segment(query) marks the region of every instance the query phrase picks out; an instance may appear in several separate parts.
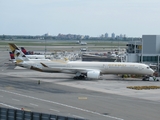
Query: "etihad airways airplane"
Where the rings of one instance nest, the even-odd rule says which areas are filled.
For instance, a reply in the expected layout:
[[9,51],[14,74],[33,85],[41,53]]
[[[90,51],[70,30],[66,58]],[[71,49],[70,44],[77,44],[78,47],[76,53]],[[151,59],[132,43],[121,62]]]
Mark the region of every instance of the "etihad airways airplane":
[[61,63],[56,63],[52,61],[40,61],[40,60],[32,62],[32,63],[28,61],[30,61],[23,53],[15,44],[9,43],[9,45],[12,51],[13,52],[17,62],[17,64],[20,64],[27,68],[38,71],[45,72],[51,72],[55,73],[58,72],[75,74],[76,75],[75,78],[77,79],[88,78],[93,79],[97,79],[103,74],[136,74],[145,75],[149,75],[153,76],[154,71],[147,65],[146,64],[136,63],[132,63],[124,62],[126,63],[120,62],[92,62],[74,61],[68,61]]

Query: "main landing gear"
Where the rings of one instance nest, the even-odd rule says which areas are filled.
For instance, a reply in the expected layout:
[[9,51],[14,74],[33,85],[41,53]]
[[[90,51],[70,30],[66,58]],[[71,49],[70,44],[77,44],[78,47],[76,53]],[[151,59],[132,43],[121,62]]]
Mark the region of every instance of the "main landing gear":
[[86,76],[82,75],[78,76],[76,76],[72,79],[82,80],[86,79]]
[[79,72],[77,72],[75,77],[72,79],[82,80],[86,79],[86,75]]

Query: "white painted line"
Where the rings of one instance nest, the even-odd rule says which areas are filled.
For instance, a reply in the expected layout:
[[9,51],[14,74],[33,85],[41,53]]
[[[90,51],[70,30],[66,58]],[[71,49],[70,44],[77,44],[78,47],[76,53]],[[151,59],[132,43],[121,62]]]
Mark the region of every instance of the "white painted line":
[[117,120],[124,120],[124,119],[112,116],[108,115],[106,115],[96,112],[84,109],[76,107],[69,105],[56,102],[43,99],[39,98],[38,98],[31,96],[26,95],[13,92],[5,90],[0,89],[0,91],[12,94],[24,97],[37,100],[45,102],[54,104],[64,106],[62,107],[66,107],[78,110],[89,113],[101,116],[108,118],[111,118]]
[[19,101],[21,100],[15,99],[11,99],[15,101]]
[[84,117],[79,116],[75,115],[71,115],[74,117],[84,119]]
[[21,109],[7,104],[1,103],[0,104],[1,105],[15,109],[21,110]]
[[53,109],[49,109],[52,111],[61,112],[59,110]]
[[30,104],[30,105],[37,106],[39,105],[31,103]]

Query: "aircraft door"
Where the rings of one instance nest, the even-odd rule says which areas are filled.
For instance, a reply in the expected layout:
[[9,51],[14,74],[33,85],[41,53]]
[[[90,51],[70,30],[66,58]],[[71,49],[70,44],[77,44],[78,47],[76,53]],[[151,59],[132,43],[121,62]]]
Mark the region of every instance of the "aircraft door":
[[71,68],[72,66],[69,64],[66,65],[67,68]]
[[144,67],[140,65],[135,67],[137,67],[136,70],[138,68],[139,73],[140,71],[144,71]]
[[103,68],[106,69],[108,69],[108,65],[107,64],[103,64]]

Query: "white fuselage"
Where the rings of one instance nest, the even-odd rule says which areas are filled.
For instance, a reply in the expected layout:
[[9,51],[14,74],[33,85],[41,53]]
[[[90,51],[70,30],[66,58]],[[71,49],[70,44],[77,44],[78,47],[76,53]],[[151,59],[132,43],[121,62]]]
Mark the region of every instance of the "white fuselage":
[[[96,70],[100,71],[101,74],[134,74],[149,75],[153,75],[154,71],[147,65],[139,63],[115,62],[84,62],[80,61],[66,62],[62,63],[50,61],[39,61],[33,62],[32,60],[32,65],[43,63],[49,67],[43,67],[42,65],[41,69],[45,72],[45,71],[56,72],[64,72],[68,71],[68,73],[76,73],[78,71],[82,72],[80,73],[85,73],[87,71],[91,71]],[[31,65],[31,62],[30,63]]]
[[45,59],[45,55],[26,55],[26,57],[28,57],[30,59]]

